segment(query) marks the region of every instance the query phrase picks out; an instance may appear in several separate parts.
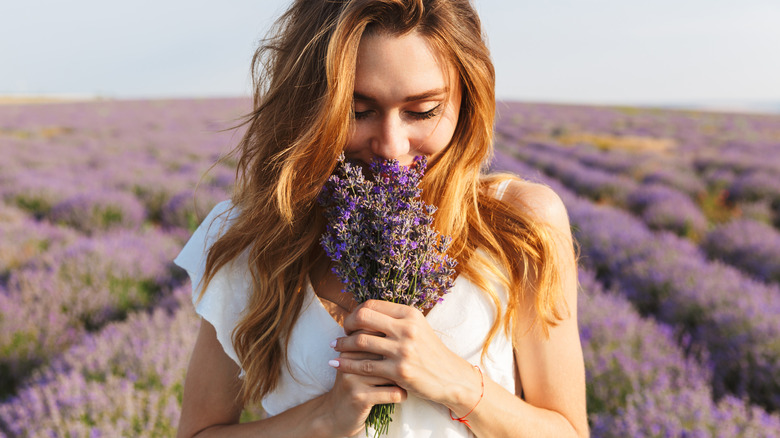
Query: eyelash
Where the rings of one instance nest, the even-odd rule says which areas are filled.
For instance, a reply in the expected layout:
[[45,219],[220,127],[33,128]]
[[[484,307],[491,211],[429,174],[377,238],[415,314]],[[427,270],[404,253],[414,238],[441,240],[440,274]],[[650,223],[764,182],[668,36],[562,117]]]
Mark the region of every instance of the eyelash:
[[367,117],[368,117],[370,111],[357,112],[353,111],[353,115],[355,120],[361,120],[366,118]]
[[420,120],[424,120],[432,118],[438,115],[441,103],[430,110],[423,112],[410,112],[413,118]]
[[[413,118],[417,120],[425,120],[430,119],[439,115],[439,110],[441,107],[441,103],[433,108],[427,111],[423,112],[409,112],[408,114]],[[355,120],[361,120],[367,118],[370,114],[371,110],[366,111],[358,112],[353,112]]]

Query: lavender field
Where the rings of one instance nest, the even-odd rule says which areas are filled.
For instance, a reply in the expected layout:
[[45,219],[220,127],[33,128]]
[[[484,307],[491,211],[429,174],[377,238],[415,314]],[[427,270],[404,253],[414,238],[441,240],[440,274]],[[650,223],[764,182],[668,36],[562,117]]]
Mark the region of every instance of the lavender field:
[[[580,248],[580,325],[586,363],[589,419],[595,437],[780,437],[780,116],[718,114],[644,109],[500,103],[494,168],[551,185],[566,203]],[[179,415],[183,379],[199,321],[189,303],[190,281],[171,261],[211,206],[228,197],[234,176],[231,159],[211,166],[237,142],[239,134],[228,129],[250,104],[244,99],[120,101],[0,106],[0,293],[0,436],[27,437],[173,436]],[[259,414],[254,408],[245,412],[247,420]]]

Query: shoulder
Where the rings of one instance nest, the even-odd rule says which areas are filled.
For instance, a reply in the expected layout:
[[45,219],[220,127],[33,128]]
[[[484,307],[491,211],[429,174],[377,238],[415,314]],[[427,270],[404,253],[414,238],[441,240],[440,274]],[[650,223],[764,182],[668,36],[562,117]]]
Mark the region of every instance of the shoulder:
[[570,228],[567,210],[559,195],[552,189],[545,185],[514,178],[509,183],[503,196],[502,201],[519,210],[536,222],[546,224],[556,230],[570,233]]
[[222,234],[225,227],[230,225],[230,223],[234,220],[237,213],[231,200],[225,200],[216,204],[209,213],[206,218],[202,221],[201,226],[206,226],[206,232],[209,234],[215,234],[214,226],[217,227],[216,234]]
[[187,271],[190,275],[192,280],[193,286],[199,285],[205,270],[206,262],[208,253],[211,247],[214,243],[226,230],[229,227],[234,215],[232,209],[233,205],[231,201],[222,201],[214,206],[213,208],[193,233],[176,258],[174,259],[174,263]]
[[191,237],[191,241],[202,244],[200,249],[206,251],[228,230],[238,215],[238,211],[230,199],[217,203],[202,221]]

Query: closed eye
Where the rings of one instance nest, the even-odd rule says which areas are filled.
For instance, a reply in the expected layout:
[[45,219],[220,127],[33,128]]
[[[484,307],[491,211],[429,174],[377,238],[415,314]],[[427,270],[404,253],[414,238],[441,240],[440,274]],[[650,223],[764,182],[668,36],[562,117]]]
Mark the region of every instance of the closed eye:
[[354,118],[355,120],[359,120],[367,118],[371,113],[371,109],[366,111],[362,111],[358,112],[359,111],[353,111]]
[[[412,118],[416,120],[425,120],[430,119],[439,115],[442,104],[439,104],[429,110],[424,112],[408,111],[407,114]],[[365,111],[353,111],[354,119],[359,121],[368,117],[372,114],[373,110],[367,110]]]
[[432,118],[439,115],[441,104],[438,105],[431,109],[427,111],[423,112],[409,112],[410,116],[415,119],[420,120],[424,120]]

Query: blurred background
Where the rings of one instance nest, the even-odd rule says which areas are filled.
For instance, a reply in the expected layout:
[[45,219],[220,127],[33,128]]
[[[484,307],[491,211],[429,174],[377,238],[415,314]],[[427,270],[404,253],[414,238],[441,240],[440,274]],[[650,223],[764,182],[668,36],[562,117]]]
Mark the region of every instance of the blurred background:
[[[593,437],[780,437],[780,165],[780,3],[775,0],[670,0],[510,1],[476,0],[495,60],[499,101],[492,168],[551,186],[565,203],[579,248],[578,319],[586,369],[588,417]],[[193,310],[190,278],[172,261],[215,205],[231,197],[237,160],[228,154],[241,137],[242,129],[230,130],[250,108],[249,64],[255,47],[287,1],[149,1],[123,2],[29,0],[0,3],[0,376],[0,437],[161,437],[176,435],[186,371],[200,321]],[[260,406],[247,406],[242,421],[262,417]]]
[[[497,71],[497,92],[499,99],[544,102],[670,106],[780,111],[780,3],[774,0],[665,0],[649,1],[589,0],[530,1],[476,0],[489,40]],[[29,0],[0,4],[0,53],[4,62],[0,72],[0,95],[45,95],[65,97],[141,98],[239,96],[249,93],[248,67],[255,45],[288,2],[280,0],[214,2],[173,0],[125,2]]]

